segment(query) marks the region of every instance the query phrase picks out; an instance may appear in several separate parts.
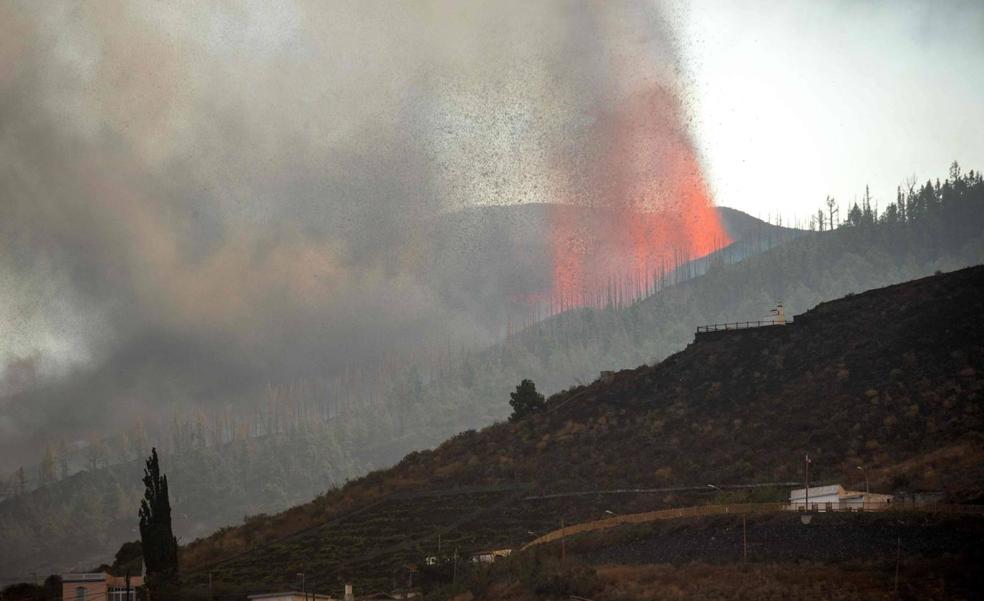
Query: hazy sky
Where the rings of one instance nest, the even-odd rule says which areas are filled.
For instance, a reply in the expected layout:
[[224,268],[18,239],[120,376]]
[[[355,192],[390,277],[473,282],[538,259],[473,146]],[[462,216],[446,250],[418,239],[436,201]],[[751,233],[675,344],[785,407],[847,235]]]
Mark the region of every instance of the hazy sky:
[[854,200],[868,182],[882,207],[895,198],[895,187],[907,176],[944,177],[950,161],[957,160],[966,168],[984,169],[984,1],[802,1],[798,2],[689,0],[669,12],[675,19],[689,85],[696,136],[718,203],[763,216],[779,210],[788,218],[814,213],[828,193],[843,201]]

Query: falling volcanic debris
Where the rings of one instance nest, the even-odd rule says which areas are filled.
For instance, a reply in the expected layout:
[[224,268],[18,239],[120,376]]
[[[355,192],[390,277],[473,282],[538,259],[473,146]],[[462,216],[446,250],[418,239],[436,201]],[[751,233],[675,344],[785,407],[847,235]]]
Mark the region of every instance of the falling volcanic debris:
[[560,308],[602,304],[637,298],[652,290],[654,280],[686,261],[704,256],[731,242],[715,211],[688,128],[679,90],[677,60],[666,26],[652,13],[629,15],[607,10],[598,19],[603,39],[627,41],[606,49],[609,69],[607,91],[599,98],[599,108],[587,132],[585,152],[563,166],[566,174],[580,188],[553,206],[550,219],[553,257],[552,305]]

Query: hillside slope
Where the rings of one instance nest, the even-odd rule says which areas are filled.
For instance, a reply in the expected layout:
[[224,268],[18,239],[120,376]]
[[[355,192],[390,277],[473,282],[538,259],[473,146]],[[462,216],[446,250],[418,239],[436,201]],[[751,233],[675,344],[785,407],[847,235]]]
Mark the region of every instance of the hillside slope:
[[[357,370],[343,378],[283,383],[257,405],[248,397],[236,398],[231,412],[179,415],[145,431],[131,430],[106,443],[112,457],[124,456],[135,462],[153,444],[168,455],[173,477],[189,484],[175,506],[178,514],[188,516],[176,527],[185,541],[260,511],[276,511],[307,500],[345,479],[396,463],[409,451],[434,447],[458,431],[489,425],[508,416],[508,394],[522,378],[532,378],[547,395],[595,378],[598,372],[658,361],[687,346],[698,323],[762,319],[777,300],[784,300],[789,315],[843,295],[984,262],[984,181],[976,174],[927,188],[903,200],[906,218],[859,220],[832,231],[810,232],[788,241],[785,232],[722,210],[723,219],[745,240],[708,259],[683,276],[703,275],[675,283],[671,280],[654,295],[631,305],[569,311],[531,326],[482,351],[449,353],[443,365],[379,363]],[[65,554],[77,538],[70,527],[78,510],[97,517],[91,524],[117,524],[98,537],[107,543],[94,551],[108,557],[132,532],[132,508],[116,501],[117,496],[91,495],[103,477],[88,470],[20,500],[0,501],[0,537],[13,542],[0,549],[0,562],[17,571],[62,569],[36,563],[34,557],[56,558],[62,568],[87,557]],[[212,483],[226,481],[228,464],[250,473],[254,481],[269,483],[262,494],[242,494],[238,486],[215,488]],[[139,481],[120,477],[125,472],[102,466],[113,473],[128,498],[140,497]],[[263,461],[240,436],[263,436],[272,431],[276,435],[258,443]],[[79,502],[60,506],[45,500],[71,497]],[[200,505],[192,501],[204,497],[215,498],[214,504]],[[331,462],[329,473],[317,461]],[[304,453],[294,452],[301,442]]]
[[[799,480],[804,453],[810,454],[816,479],[858,485],[856,465],[866,465],[873,489],[944,490],[950,502],[980,501],[984,479],[982,444],[984,377],[984,267],[974,267],[823,303],[786,326],[729,332],[703,337],[659,364],[619,372],[611,378],[552,396],[543,414],[460,434],[432,451],[412,453],[392,469],[376,472],[282,514],[221,531],[182,550],[190,587],[208,571],[237,590],[283,582],[301,564],[318,573],[322,587],[335,586],[343,576],[374,585],[386,580],[389,569],[432,550],[436,536],[465,550],[519,543],[563,518],[573,521],[598,517],[606,510],[625,511],[668,506],[706,496],[706,483],[729,484]],[[594,491],[649,487],[649,492],[619,495],[545,496],[564,491]]]

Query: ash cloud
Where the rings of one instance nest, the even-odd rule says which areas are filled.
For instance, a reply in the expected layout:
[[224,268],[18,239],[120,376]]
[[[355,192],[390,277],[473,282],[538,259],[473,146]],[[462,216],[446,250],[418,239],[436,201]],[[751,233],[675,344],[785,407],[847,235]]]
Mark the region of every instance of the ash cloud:
[[[468,242],[469,230],[452,233],[450,248],[434,246],[432,233],[451,212],[482,205],[568,201],[577,151],[612,94],[628,94],[651,78],[673,85],[675,52],[655,9],[575,5],[563,2],[465,4],[458,2],[308,2],[168,3],[104,0],[55,4],[27,2],[0,4],[0,323],[9,335],[0,350],[9,382],[29,358],[37,384],[9,386],[0,404],[5,426],[2,451],[92,425],[79,416],[87,414],[125,420],[176,403],[228,402],[264,383],[333,373],[349,365],[415,354],[428,345],[475,345],[498,335],[502,299],[463,294],[437,266]],[[492,269],[501,284],[530,278],[503,260]]]

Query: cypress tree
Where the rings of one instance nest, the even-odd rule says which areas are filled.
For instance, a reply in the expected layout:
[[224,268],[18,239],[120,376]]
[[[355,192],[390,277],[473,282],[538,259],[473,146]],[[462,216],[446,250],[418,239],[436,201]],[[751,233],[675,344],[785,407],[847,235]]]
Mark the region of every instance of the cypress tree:
[[152,455],[147,460],[143,480],[145,487],[145,493],[139,510],[141,543],[147,573],[151,576],[171,577],[177,573],[177,543],[172,531],[171,512],[166,475],[161,474],[156,448],[152,448]]

